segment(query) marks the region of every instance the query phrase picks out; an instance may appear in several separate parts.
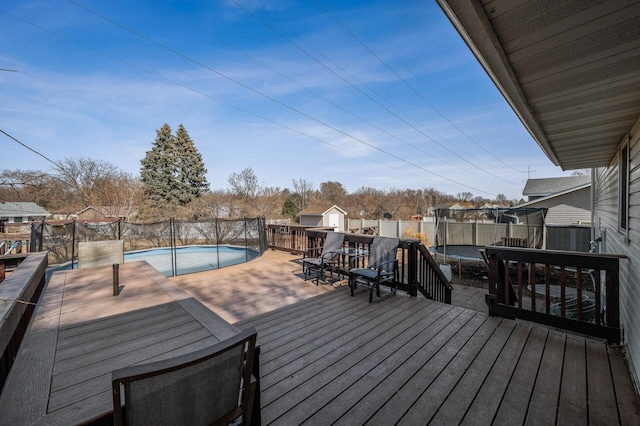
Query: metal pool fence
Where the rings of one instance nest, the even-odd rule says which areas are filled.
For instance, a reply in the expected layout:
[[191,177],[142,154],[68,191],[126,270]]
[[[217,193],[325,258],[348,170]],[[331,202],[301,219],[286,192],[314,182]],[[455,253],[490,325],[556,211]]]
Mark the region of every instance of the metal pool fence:
[[268,249],[266,235],[265,218],[258,218],[202,220],[198,221],[183,221],[171,219],[167,221],[147,224],[127,222],[120,220],[81,220],[32,222],[29,251],[49,251],[49,265],[62,264],[77,261],[78,246],[79,242],[89,241],[124,240],[124,248],[125,252],[155,248],[171,248],[175,259],[175,249],[185,246],[204,245],[227,245],[256,250],[261,254]]

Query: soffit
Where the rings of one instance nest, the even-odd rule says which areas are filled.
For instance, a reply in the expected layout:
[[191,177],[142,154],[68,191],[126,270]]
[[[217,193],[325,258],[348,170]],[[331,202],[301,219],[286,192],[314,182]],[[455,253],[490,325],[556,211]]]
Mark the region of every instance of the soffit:
[[553,163],[566,170],[573,169],[608,166],[616,154],[615,150],[640,116],[640,3],[636,0],[574,0],[564,1],[522,0],[437,0],[463,38],[534,138]]

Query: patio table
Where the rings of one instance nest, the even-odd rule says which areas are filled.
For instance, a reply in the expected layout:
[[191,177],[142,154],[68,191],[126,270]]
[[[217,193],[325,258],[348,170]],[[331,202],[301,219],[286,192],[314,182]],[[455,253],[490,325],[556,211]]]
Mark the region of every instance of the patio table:
[[339,272],[343,275],[348,275],[350,267],[354,267],[351,264],[353,260],[358,257],[365,256],[369,254],[368,250],[351,247],[345,247],[340,251],[341,257],[341,262],[339,266]]
[[39,304],[0,397],[0,422],[4,424],[76,424],[107,417],[112,413],[111,371],[126,366],[169,358],[194,351],[230,337],[239,331],[144,261],[122,264],[119,268],[120,295],[113,296],[114,276],[112,266],[54,272]]

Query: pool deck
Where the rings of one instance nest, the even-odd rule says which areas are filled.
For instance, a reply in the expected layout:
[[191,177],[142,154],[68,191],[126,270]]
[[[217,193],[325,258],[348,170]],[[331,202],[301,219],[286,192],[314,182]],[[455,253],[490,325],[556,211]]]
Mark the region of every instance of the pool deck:
[[[230,323],[234,323],[328,292],[345,285],[346,281],[339,281],[331,285],[324,284],[317,287],[312,280],[303,281],[301,256],[277,251],[268,251],[260,257],[249,262],[219,269],[169,278]],[[454,278],[451,304],[484,313],[489,313],[485,300],[486,289],[456,284]]]
[[249,262],[219,269],[169,278],[231,324],[334,290],[335,286],[329,285],[316,286],[313,281],[303,281],[301,256],[288,253],[269,250],[259,257]]

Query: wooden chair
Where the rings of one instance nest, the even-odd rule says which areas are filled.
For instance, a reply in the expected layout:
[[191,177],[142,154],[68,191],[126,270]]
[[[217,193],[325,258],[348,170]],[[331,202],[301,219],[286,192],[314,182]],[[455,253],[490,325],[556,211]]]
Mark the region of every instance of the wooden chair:
[[[241,418],[243,424],[251,424],[253,401],[255,395],[256,383],[251,373],[254,359],[257,333],[253,327],[239,333],[235,336],[209,347],[171,359],[126,367],[112,372],[112,384],[115,425],[160,424],[187,424],[191,425],[210,424],[227,425],[236,419]],[[124,410],[121,398],[121,384],[124,389]]]
[[[323,246],[310,248],[306,250],[303,259],[303,272],[305,282],[315,271],[316,285],[318,285],[321,277],[324,281],[325,270],[332,271],[334,264],[339,258],[344,241],[345,234],[341,232],[327,232]],[[321,255],[317,257],[306,257],[311,253],[316,253],[321,250]]]
[[[395,276],[397,269],[397,262],[396,258],[399,242],[398,238],[375,236],[371,245],[369,253],[363,256],[368,256],[368,262],[366,268],[349,268],[349,283],[352,297],[358,286],[367,286],[370,290],[370,304],[373,300],[373,295],[375,290],[377,297],[382,297],[380,286],[382,284],[390,286],[390,292],[385,295],[386,296],[396,293],[398,282]],[[353,265],[359,265],[358,257],[354,257],[351,261]]]

